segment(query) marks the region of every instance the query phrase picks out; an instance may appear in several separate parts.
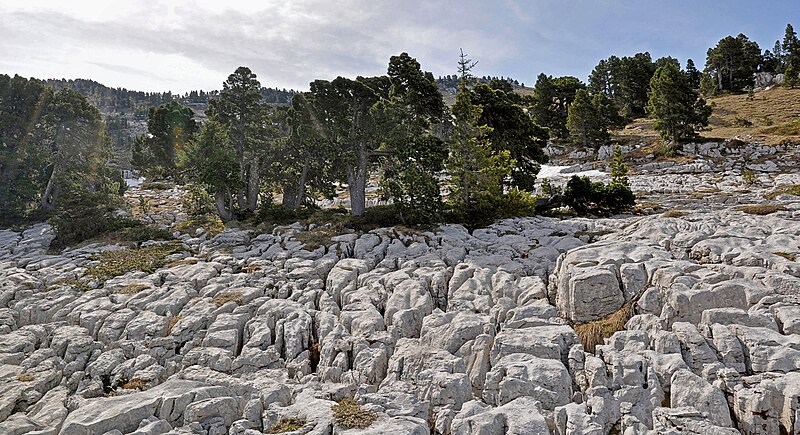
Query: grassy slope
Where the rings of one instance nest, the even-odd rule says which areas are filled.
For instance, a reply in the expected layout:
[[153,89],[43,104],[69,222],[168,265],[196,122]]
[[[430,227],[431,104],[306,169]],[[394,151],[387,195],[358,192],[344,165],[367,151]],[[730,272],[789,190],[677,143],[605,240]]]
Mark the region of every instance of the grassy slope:
[[[767,91],[757,92],[751,101],[747,94],[737,95],[728,95],[712,98],[708,102],[713,108],[708,129],[701,132],[701,136],[710,139],[729,139],[738,137],[743,140],[755,140],[766,143],[773,144],[787,140],[800,143],[800,89],[791,89],[777,88]],[[658,137],[652,126],[652,120],[638,119],[615,134],[619,139],[653,141]],[[736,123],[737,118],[749,121],[753,126],[741,126]]]

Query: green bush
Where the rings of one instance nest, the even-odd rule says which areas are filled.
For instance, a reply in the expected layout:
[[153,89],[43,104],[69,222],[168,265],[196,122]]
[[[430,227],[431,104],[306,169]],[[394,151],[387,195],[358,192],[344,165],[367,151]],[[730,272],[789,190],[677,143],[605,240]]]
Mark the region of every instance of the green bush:
[[631,209],[635,204],[635,196],[629,187],[622,183],[611,183],[607,185],[600,182],[593,182],[587,177],[573,176],[568,182],[564,191],[564,204],[570,207],[579,214],[596,214],[605,215],[623,212]]

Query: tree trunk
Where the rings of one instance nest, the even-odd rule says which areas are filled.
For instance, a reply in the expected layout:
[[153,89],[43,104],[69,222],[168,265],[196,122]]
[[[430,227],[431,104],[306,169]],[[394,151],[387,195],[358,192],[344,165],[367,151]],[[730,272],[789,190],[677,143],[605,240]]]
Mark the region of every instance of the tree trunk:
[[306,155],[304,162],[298,182],[296,190],[296,196],[294,206],[295,209],[298,209],[303,203],[305,199],[306,193],[306,184],[310,162],[310,157]]
[[44,192],[42,195],[40,202],[40,207],[41,211],[45,212],[49,212],[53,210],[53,205],[54,201],[53,192],[55,185],[55,180],[58,175],[58,163],[55,163],[50,176]]
[[351,205],[351,215],[356,216],[362,216],[365,214],[366,204],[365,192],[366,184],[368,157],[368,152],[366,148],[366,144],[362,142],[358,145],[357,152],[358,161],[356,166],[348,169],[348,187]]
[[255,212],[257,208],[260,189],[259,180],[260,182],[260,168],[258,163],[258,159],[254,157],[250,162],[249,167],[248,187],[247,198],[247,206],[250,211]]
[[215,193],[215,203],[218,213],[220,217],[223,222],[230,222],[233,218],[232,211],[228,207],[230,204],[230,196],[225,194],[219,188]]
[[296,206],[297,200],[297,192],[295,187],[292,183],[288,183],[283,186],[283,195],[281,205],[284,208],[293,210],[297,208]]

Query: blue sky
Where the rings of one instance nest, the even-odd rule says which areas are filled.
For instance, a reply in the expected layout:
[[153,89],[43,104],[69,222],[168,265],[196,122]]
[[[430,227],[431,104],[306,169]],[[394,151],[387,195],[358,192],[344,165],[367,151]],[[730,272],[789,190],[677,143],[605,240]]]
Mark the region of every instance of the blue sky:
[[47,78],[91,78],[106,84],[140,90],[185,92],[192,89],[215,89],[239,65],[250,66],[265,86],[305,90],[312,79],[384,74],[389,56],[406,51],[419,60],[424,68],[438,75],[454,74],[459,47],[479,62],[475,75],[509,76],[531,86],[540,72],[552,75],[575,75],[584,81],[598,61],[612,54],[622,56],[648,50],[654,58],[670,55],[684,63],[690,57],[702,69],[706,51],[724,36],[744,33],[764,49],[772,49],[775,39],[781,39],[788,21],[800,30],[800,0],[780,0],[761,3],[740,1],[682,0],[663,1],[503,0],[492,1],[280,0],[237,1],[199,0],[87,0],[68,2],[61,0],[1,0],[0,13],[0,73]]

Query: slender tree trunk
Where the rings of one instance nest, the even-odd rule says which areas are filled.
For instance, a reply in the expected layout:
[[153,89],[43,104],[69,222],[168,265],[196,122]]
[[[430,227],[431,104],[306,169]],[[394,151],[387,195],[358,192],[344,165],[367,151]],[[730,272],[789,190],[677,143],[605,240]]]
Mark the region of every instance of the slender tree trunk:
[[217,189],[215,193],[215,203],[218,213],[220,217],[223,222],[228,222],[232,220],[233,216],[231,211],[229,207],[231,204],[230,195],[226,195],[221,189]]
[[248,187],[247,198],[247,206],[249,210],[254,212],[257,208],[260,189],[260,169],[257,158],[253,157],[250,162],[249,167]]
[[281,205],[284,208],[293,210],[297,208],[295,205],[297,201],[297,192],[295,187],[292,183],[288,183],[283,186],[283,195]]
[[304,162],[298,182],[296,190],[296,196],[294,206],[295,209],[298,209],[303,203],[305,199],[306,193],[306,184],[310,162],[310,156],[306,155]]
[[350,196],[351,208],[351,215],[356,216],[364,216],[366,207],[366,200],[365,196],[368,156],[368,152],[366,148],[366,143],[362,142],[358,143],[357,154],[358,161],[356,167],[351,167],[348,171],[348,187]]
[[44,212],[48,212],[52,211],[53,207],[53,192],[55,185],[55,181],[58,175],[59,169],[58,162],[56,162],[53,167],[52,171],[45,189],[42,195],[40,202],[40,209]]

